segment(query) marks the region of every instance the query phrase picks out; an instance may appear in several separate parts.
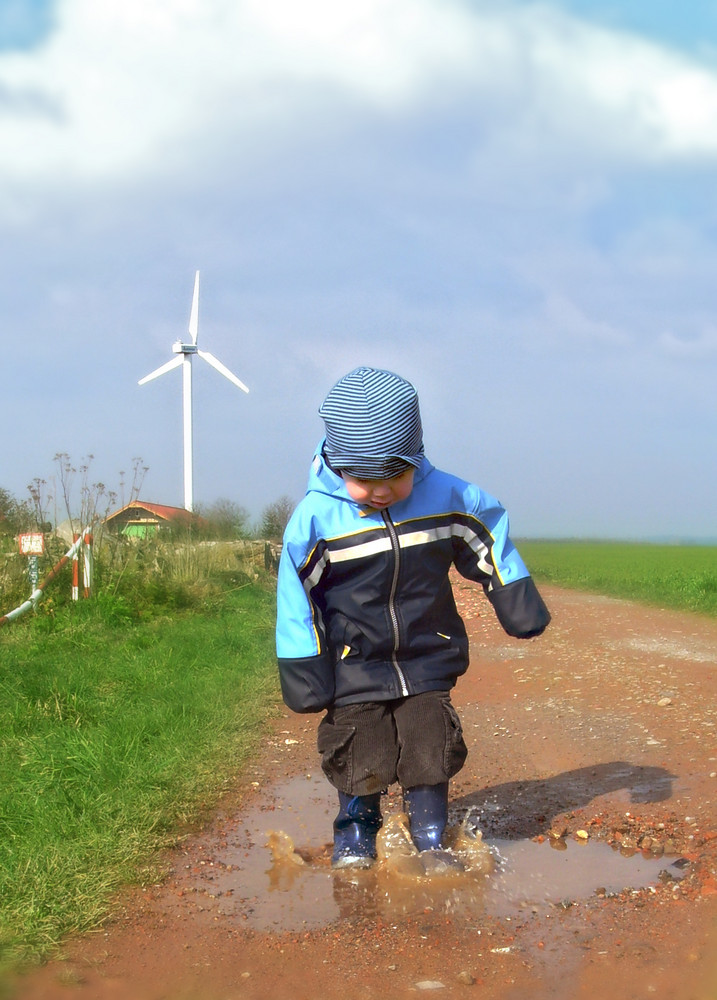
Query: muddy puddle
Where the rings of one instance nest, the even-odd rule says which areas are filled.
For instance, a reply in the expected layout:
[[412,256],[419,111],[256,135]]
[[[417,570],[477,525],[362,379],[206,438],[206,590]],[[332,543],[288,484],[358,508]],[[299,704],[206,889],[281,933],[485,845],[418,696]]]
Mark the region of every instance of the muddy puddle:
[[[438,912],[468,919],[482,916],[510,917],[524,911],[539,911],[557,905],[566,905],[596,895],[607,895],[657,884],[666,874],[678,880],[682,874],[674,859],[645,857],[639,853],[627,858],[604,842],[508,840],[487,840],[477,845],[458,840],[455,850],[466,866],[464,871],[426,873],[411,866],[417,859],[396,858],[395,842],[387,844],[388,858],[369,871],[331,871],[330,862],[332,823],[336,810],[335,794],[322,775],[308,774],[273,785],[271,803],[245,813],[223,849],[200,870],[201,889],[217,900],[220,911],[259,931],[295,931],[321,928],[341,918],[374,917],[390,921],[411,913]],[[393,823],[400,808],[400,799],[385,801],[385,824]],[[474,826],[469,816],[463,827]]]

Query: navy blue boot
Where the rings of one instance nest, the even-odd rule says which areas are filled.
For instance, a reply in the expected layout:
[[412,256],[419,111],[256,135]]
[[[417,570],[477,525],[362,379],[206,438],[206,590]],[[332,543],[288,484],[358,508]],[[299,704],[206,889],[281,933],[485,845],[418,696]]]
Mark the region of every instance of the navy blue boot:
[[421,785],[405,790],[403,794],[404,807],[408,815],[411,837],[419,852],[432,852],[424,859],[432,870],[455,869],[462,869],[463,865],[457,857],[444,849],[442,841],[448,819],[448,782],[435,785]]
[[412,840],[420,852],[428,850],[442,850],[442,839],[447,822],[448,808],[448,782],[436,785],[421,785],[405,790],[403,794],[404,806],[408,815]]
[[333,825],[334,833],[334,847],[331,864],[335,868],[367,868],[372,866],[376,857],[376,836],[381,826],[380,793],[363,796],[353,796],[339,791],[339,800],[340,808]]

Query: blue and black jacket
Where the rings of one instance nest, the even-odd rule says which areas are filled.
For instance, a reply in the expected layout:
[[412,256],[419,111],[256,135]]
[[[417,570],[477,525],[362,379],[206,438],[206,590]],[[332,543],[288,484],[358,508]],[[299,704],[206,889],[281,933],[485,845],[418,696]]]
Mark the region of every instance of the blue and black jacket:
[[468,667],[468,642],[465,627],[457,611],[449,578],[450,567],[482,586],[504,630],[514,637],[527,638],[541,634],[551,617],[509,535],[508,515],[496,500],[476,486],[434,468],[425,457],[415,474],[413,491],[407,499],[380,511],[357,504],[348,494],[343,479],[328,466],[320,447],[314,459],[307,494],[294,512],[285,532],[278,579],[277,650],[282,693],[286,705],[295,712],[316,712],[333,705],[390,700],[432,690],[449,690]]

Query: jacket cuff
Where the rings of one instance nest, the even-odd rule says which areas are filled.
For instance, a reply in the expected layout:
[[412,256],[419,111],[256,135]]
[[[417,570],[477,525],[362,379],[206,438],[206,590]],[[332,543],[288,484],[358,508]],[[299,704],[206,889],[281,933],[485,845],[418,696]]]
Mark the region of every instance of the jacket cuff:
[[518,638],[529,638],[540,635],[550,622],[551,616],[532,578],[528,576],[508,584],[504,587],[490,591],[488,595],[499,622],[508,635]]
[[298,713],[309,713],[322,711],[333,702],[335,688],[333,667],[328,656],[323,655],[299,658],[279,658],[278,662],[282,696],[287,707]]

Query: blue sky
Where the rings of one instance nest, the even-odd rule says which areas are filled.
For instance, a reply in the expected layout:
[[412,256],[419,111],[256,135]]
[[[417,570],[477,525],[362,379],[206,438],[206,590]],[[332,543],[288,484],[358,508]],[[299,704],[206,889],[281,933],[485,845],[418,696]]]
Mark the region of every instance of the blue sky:
[[92,453],[92,477],[114,486],[136,455],[148,466],[144,499],[182,504],[181,377],[177,370],[139,388],[137,380],[170,358],[172,343],[187,333],[194,271],[202,271],[199,341],[250,386],[246,396],[206,365],[195,361],[195,501],[231,498],[256,515],[280,494],[301,497],[313,448],[322,431],[316,408],[332,383],[357,363],[390,367],[414,381],[422,401],[427,453],[434,463],[481,484],[509,508],[515,535],[715,538],[717,395],[717,4],[692,3],[688,17],[664,2],[407,0],[125,0],[18,3],[0,7],[0,289],[4,340],[0,410],[5,430],[0,485],[22,497],[33,477],[51,479],[54,454],[67,451],[77,463]]

